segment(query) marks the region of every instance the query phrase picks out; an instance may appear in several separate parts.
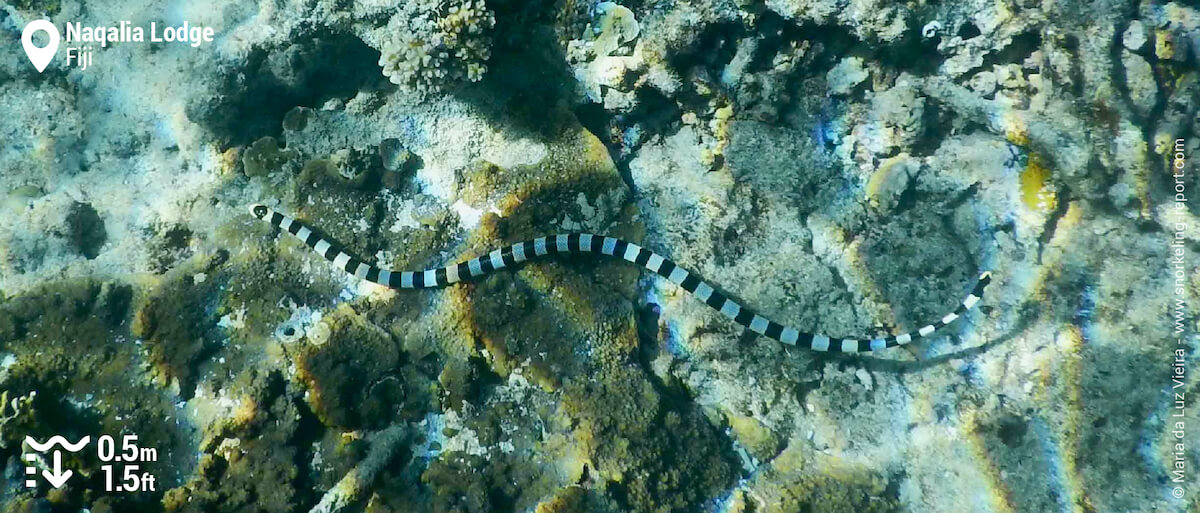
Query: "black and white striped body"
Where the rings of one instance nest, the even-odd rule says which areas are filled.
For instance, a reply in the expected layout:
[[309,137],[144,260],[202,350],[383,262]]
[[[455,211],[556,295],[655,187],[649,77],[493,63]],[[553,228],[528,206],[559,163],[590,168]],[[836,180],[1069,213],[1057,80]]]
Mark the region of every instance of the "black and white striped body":
[[430,288],[446,286],[466,279],[479,277],[536,258],[559,254],[596,254],[626,260],[656,273],[679,286],[724,315],[752,331],[784,343],[816,351],[865,352],[903,345],[926,336],[957,319],[979,302],[990,279],[990,272],[982,273],[972,291],[954,310],[935,322],[910,333],[870,339],[832,338],[824,335],[805,333],[769,320],[742,306],[670,260],[632,243],[611,237],[585,233],[569,233],[537,238],[492,251],[486,255],[444,267],[417,272],[384,270],[356,259],[322,238],[298,221],[262,205],[253,205],[251,209],[252,214],[296,236],[334,265],[359,278],[395,289]]

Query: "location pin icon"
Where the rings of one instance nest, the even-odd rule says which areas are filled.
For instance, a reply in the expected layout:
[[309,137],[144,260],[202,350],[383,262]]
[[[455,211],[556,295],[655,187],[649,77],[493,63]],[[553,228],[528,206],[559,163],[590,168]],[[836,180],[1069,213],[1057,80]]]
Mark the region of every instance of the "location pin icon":
[[[23,30],[22,37],[23,47],[28,57],[39,73],[43,72],[56,53],[60,40],[60,35],[55,25],[48,20],[40,19],[28,23]],[[49,44],[40,48],[34,45],[32,40],[33,34],[40,30],[46,32],[49,37]]]

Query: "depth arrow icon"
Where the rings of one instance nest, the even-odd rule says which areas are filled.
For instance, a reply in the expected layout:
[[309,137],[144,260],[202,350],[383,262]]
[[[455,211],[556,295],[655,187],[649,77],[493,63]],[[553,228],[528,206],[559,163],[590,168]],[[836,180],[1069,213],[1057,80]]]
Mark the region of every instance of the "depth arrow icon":
[[43,470],[41,475],[55,488],[61,488],[74,473],[70,470],[62,471],[61,458],[61,453],[56,450],[53,454],[53,474],[48,470]]

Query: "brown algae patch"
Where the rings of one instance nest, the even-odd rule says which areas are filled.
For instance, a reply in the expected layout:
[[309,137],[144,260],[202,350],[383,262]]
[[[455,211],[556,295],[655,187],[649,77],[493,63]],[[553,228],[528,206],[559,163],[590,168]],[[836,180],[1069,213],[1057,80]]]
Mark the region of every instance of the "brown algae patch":
[[199,378],[195,372],[195,365],[200,359],[210,355],[218,348],[217,315],[207,306],[213,301],[217,286],[215,281],[206,280],[198,284],[193,274],[175,272],[142,299],[135,311],[131,328],[133,335],[145,340],[151,362],[154,366],[155,376],[162,385],[172,384],[189,396]]
[[166,513],[197,513],[215,511],[255,511],[265,513],[286,513],[301,510],[311,499],[302,462],[307,458],[303,451],[309,441],[304,426],[306,419],[291,388],[277,372],[261,373],[252,368],[241,374],[233,388],[246,395],[248,407],[235,418],[213,427],[207,435],[198,470],[189,482],[166,493],[161,504]]
[[570,381],[564,388],[563,402],[567,415],[577,424],[573,435],[595,462],[597,476],[627,510],[660,512],[695,511],[706,501],[728,488],[737,477],[738,469],[729,443],[702,413],[690,405],[677,402],[660,394],[641,369],[631,362],[601,366],[596,373],[604,378],[595,380],[582,377]]
[[[177,411],[173,399],[151,380],[142,351],[129,335],[129,318],[133,292],[131,286],[119,282],[84,279],[48,283],[19,295],[0,300],[0,348],[13,357],[0,382],[0,393],[8,399],[0,426],[0,458],[18,455],[25,435],[42,441],[59,434],[73,441],[86,436],[138,434],[140,446],[156,448],[158,461],[144,463],[143,467],[157,476],[160,490],[182,480],[195,467],[193,443],[188,428],[176,425]],[[55,490],[53,501],[57,507],[75,511],[90,503],[85,486]],[[86,479],[101,477],[99,461],[83,452],[66,457],[63,464]],[[114,497],[108,503],[129,508],[155,495]]]
[[306,400],[321,423],[343,429],[382,428],[398,420],[398,415],[412,421],[418,420],[428,411],[437,406],[433,380],[408,363],[408,356],[386,330],[374,325],[348,305],[342,304],[322,321],[328,325],[330,334],[327,341],[319,345],[307,343],[296,354],[297,377],[308,389]]

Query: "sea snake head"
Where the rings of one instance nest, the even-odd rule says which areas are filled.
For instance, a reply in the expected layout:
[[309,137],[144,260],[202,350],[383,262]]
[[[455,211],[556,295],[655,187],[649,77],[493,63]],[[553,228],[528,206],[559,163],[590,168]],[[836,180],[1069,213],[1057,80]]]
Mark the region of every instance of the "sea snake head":
[[269,209],[265,205],[259,204],[252,204],[250,207],[250,212],[256,217],[260,219],[265,219],[269,213]]

